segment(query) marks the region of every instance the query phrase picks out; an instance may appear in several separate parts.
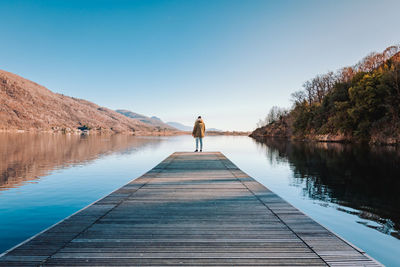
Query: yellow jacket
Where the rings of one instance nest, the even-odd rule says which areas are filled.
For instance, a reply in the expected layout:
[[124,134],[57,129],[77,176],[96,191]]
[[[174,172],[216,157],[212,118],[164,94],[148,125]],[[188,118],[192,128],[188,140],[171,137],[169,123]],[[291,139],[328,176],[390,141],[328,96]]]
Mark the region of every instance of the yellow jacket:
[[193,137],[199,137],[203,138],[205,135],[205,125],[202,119],[197,119],[194,125],[194,127],[192,133]]

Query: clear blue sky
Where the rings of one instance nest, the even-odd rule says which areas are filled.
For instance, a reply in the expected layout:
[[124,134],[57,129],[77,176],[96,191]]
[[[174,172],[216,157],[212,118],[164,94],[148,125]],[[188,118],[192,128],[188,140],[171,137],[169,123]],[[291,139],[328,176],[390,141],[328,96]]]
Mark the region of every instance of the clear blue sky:
[[147,115],[155,115],[166,121],[177,121],[191,126],[196,116],[201,115],[206,119],[206,126],[229,130],[251,130],[273,105],[290,106],[290,93],[301,88],[302,83],[317,74],[353,64],[372,51],[381,51],[386,47],[400,42],[400,1],[353,0],[277,1],[236,0],[219,1],[191,0],[173,1],[82,1],[38,1],[0,0],[0,69],[15,73],[45,86],[53,91],[76,97],[83,98],[113,109],[123,108]]

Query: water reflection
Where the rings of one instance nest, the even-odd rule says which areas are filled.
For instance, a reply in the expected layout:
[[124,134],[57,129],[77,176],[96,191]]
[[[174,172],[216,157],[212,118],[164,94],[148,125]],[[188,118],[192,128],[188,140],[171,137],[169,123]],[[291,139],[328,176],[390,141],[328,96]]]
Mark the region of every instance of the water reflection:
[[[289,143],[285,141],[268,140],[264,143],[256,143],[253,139],[242,136],[208,136],[205,140],[205,151],[221,151],[239,167],[314,219],[350,241],[387,266],[400,266],[398,256],[400,252],[399,239],[399,222],[400,206],[399,202],[400,153],[398,149],[379,147],[370,148],[366,147],[335,144],[323,144]],[[174,151],[189,151],[193,149],[194,141],[191,136],[153,137],[138,137],[122,135],[106,136],[76,136],[43,134],[39,135],[27,134],[0,134],[0,253],[39,232],[92,202],[106,195],[149,170]]]
[[46,176],[53,170],[67,167],[78,164],[83,164],[108,154],[116,152],[123,153],[131,153],[131,152],[145,146],[158,146],[163,139],[155,139],[139,138],[127,135],[97,136],[94,135],[88,136],[54,134],[8,134],[2,133],[0,136],[0,191],[6,189],[20,186],[27,182],[33,182],[42,176]]
[[372,147],[357,145],[330,143],[287,142],[282,140],[266,139],[259,143],[264,149],[270,161],[285,161],[289,163],[294,174],[291,180],[292,185],[301,187],[305,196],[318,201],[322,205],[334,206],[337,210],[358,216],[360,219],[359,223],[386,234],[399,238],[400,222],[400,150],[393,147]]

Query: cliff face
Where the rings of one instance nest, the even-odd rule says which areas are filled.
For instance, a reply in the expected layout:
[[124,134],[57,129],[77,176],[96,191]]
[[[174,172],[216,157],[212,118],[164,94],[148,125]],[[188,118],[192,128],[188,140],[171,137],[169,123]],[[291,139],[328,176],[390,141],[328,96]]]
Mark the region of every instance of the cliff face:
[[134,119],[128,118],[114,111],[97,105],[91,102],[84,100],[66,96],[52,92],[46,88],[12,73],[0,70],[0,130],[6,131],[19,130],[42,131],[77,131],[77,128],[86,125],[95,131],[106,132],[125,132],[129,133],[150,132],[154,130],[154,127]]

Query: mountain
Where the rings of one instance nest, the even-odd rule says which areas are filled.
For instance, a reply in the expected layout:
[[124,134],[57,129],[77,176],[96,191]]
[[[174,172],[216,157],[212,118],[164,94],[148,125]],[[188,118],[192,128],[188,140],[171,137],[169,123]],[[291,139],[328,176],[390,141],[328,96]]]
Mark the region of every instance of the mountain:
[[67,96],[53,92],[46,88],[38,84],[14,74],[0,70],[0,131],[20,130],[76,132],[78,128],[85,129],[89,128],[95,131],[104,132],[117,133],[122,132],[140,134],[145,134],[156,130],[153,125],[144,123],[140,120],[127,118],[127,117],[114,111],[85,100]]
[[163,129],[172,130],[176,131],[178,129],[165,123],[159,118],[155,116],[150,117],[127,110],[121,109],[119,109],[115,111],[129,118],[130,118],[138,120],[141,122],[151,126],[158,129]]
[[180,130],[183,131],[192,131],[193,127],[187,126],[177,122],[167,122],[168,125],[175,128]]
[[[167,122],[167,124],[173,127],[182,131],[192,131],[193,127],[181,124],[182,123],[174,122]],[[222,132],[222,130],[214,128],[206,128],[206,131],[211,132]]]
[[205,130],[210,132],[212,131],[213,132],[222,132],[222,130],[215,128],[209,128]]

